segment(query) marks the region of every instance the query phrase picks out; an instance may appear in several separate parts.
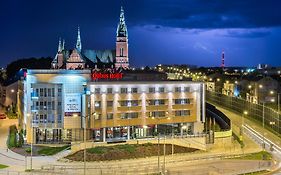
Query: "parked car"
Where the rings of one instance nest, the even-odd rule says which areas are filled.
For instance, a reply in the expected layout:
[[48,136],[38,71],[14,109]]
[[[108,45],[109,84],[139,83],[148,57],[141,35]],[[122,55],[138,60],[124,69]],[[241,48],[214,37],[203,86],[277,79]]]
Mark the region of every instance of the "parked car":
[[6,119],[6,115],[4,113],[0,113],[0,119]]

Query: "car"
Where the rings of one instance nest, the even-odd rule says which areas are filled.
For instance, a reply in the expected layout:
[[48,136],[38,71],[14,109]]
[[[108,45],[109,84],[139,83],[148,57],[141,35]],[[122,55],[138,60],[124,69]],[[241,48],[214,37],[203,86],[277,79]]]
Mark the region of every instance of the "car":
[[6,119],[6,115],[2,113],[0,113],[0,119]]

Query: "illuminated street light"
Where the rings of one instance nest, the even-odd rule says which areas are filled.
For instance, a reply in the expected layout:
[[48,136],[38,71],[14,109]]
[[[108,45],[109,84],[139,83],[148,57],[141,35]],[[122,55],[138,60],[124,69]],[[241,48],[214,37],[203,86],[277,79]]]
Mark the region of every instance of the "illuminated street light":
[[250,85],[247,87],[250,89],[253,87]]
[[218,77],[217,79],[218,83],[220,80]]
[[271,90],[270,93],[271,95],[274,94],[274,91]]
[[14,93],[16,91],[13,89],[11,89],[11,93]]
[[275,99],[273,98],[272,97],[271,102],[275,102]]
[[260,83],[259,88],[263,88],[263,85],[261,84]]
[[235,84],[238,84],[238,81],[235,81]]

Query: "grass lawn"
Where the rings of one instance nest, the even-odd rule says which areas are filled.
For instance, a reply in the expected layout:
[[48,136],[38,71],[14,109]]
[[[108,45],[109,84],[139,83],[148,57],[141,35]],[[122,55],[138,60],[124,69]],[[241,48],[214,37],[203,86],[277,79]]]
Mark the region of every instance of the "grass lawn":
[[[117,160],[124,159],[141,158],[146,157],[157,156],[158,154],[158,149],[160,155],[164,155],[164,145],[162,144],[157,145],[159,144],[145,143],[147,144],[122,144],[103,146],[99,146],[91,148],[86,149],[86,153],[87,161],[100,161]],[[172,148],[174,148],[174,153],[188,153],[192,152],[197,151],[197,149],[178,146],[176,145],[172,146],[171,144],[166,144],[165,154],[167,155],[172,154]],[[75,161],[82,161],[84,158],[84,150],[81,150],[71,155],[69,155],[65,158]]]
[[58,147],[44,147],[38,151],[38,154],[41,155],[46,155],[48,156],[56,154],[59,152],[64,150],[65,149],[69,147],[67,144],[66,146]]
[[249,160],[270,160],[272,159],[272,155],[269,153],[265,151],[263,151],[259,152],[250,154],[247,154],[243,156],[243,154],[241,157],[233,158],[234,159]]
[[6,165],[0,164],[0,169],[3,169],[9,167]]

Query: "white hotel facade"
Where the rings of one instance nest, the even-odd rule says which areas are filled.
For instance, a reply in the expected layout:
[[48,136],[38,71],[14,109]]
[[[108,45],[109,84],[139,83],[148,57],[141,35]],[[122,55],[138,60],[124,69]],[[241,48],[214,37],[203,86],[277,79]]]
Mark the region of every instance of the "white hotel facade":
[[204,83],[200,82],[182,81],[169,81],[165,80],[153,81],[143,81],[119,79],[117,80],[92,80],[92,74],[90,70],[27,70],[24,82],[23,91],[23,99],[22,110],[23,116],[21,123],[27,134],[26,137],[28,143],[52,143],[78,141],[83,139],[83,129],[86,125],[86,136],[88,140],[99,141],[104,141],[125,140],[135,138],[144,138],[156,136],[158,134],[166,134],[191,135],[202,133],[204,129],[205,115],[205,96]]

